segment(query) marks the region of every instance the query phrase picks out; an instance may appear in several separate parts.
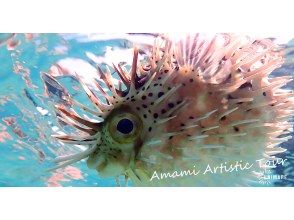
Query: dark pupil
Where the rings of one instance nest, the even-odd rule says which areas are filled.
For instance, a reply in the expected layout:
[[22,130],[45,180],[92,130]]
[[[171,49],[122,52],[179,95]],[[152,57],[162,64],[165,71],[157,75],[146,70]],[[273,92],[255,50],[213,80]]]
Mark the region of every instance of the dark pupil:
[[130,134],[128,133],[132,132],[134,126],[132,121],[128,119],[123,119],[119,121],[117,125],[117,130],[122,133],[125,134]]

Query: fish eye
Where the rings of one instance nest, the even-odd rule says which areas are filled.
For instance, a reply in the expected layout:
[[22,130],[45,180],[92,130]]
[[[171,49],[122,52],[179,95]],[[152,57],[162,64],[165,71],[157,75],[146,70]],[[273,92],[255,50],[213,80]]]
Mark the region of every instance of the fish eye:
[[117,130],[123,134],[128,134],[132,132],[134,128],[134,124],[131,120],[127,118],[124,118],[120,120],[117,124]]
[[134,112],[127,110],[121,110],[121,109],[114,112],[108,116],[106,126],[105,128],[107,133],[110,134],[110,135],[115,142],[124,144],[133,142],[134,140],[140,136],[142,130],[143,124],[139,116],[137,116]]

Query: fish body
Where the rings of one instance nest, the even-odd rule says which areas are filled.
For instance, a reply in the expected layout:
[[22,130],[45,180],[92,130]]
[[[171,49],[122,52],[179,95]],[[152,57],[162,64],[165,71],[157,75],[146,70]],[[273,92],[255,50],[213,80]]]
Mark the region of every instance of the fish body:
[[[275,159],[274,155],[286,151],[278,145],[288,139],[286,135],[292,131],[292,125],[289,121],[293,114],[293,92],[281,88],[292,80],[287,76],[270,78],[270,73],[284,63],[283,50],[269,39],[251,39],[250,37],[231,34],[218,34],[207,40],[197,33],[178,40],[165,36],[158,37],[144,60],[138,60],[138,48],[134,48],[133,60],[130,68],[119,64],[97,69],[97,77],[94,81],[96,88],[90,87],[80,77],[78,79],[96,110],[91,109],[69,97],[69,101],[74,106],[101,119],[101,122],[83,118],[71,107],[61,104],[56,105],[56,110],[65,123],[76,128],[84,135],[55,135],[59,140],[65,143],[85,145],[89,146],[87,150],[77,154],[56,158],[60,168],[86,158],[88,167],[97,170],[101,177],[118,177],[123,175],[136,185],[147,186],[226,186],[249,185],[257,179],[258,172],[247,167],[263,157]],[[209,175],[205,172],[209,166],[218,168]],[[237,173],[223,167],[235,167],[239,168]],[[114,81],[114,71],[121,80]],[[104,95],[104,99],[98,98],[99,93]]]

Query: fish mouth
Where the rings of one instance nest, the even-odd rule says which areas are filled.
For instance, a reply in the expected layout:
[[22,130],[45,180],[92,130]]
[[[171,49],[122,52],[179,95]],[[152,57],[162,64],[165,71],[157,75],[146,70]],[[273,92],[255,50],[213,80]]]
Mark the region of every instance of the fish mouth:
[[115,177],[117,181],[120,176],[124,176],[127,184],[128,179],[130,179],[139,186],[150,179],[147,171],[141,166],[137,166],[138,162],[140,163],[140,159],[135,159],[135,152],[134,152],[126,156],[122,156],[121,154],[115,155],[108,153],[109,154],[102,153],[94,154],[90,155],[87,161],[88,167],[94,169],[98,172],[100,177],[105,178],[110,178]]
[[122,150],[113,148],[107,148],[107,146],[103,145],[99,146],[98,146],[96,150],[91,154],[89,156],[87,160],[87,166],[92,169],[96,169],[101,177],[110,177],[124,175],[128,169],[132,166],[134,160],[133,153],[124,153]]
[[134,143],[132,149],[128,151],[124,151],[118,148],[108,146],[102,143],[101,145],[97,146],[95,151],[88,156],[87,162],[87,166],[92,169],[96,169],[100,175],[100,176],[105,177],[111,177],[115,176],[126,175],[131,170],[135,170],[137,162],[140,161],[139,154],[142,147],[143,143],[139,137]]

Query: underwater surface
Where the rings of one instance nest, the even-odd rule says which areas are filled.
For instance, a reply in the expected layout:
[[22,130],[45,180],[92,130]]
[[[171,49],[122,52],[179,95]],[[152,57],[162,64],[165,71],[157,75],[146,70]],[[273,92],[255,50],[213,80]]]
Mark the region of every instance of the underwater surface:
[[[84,150],[83,146],[63,145],[51,136],[60,129],[53,108],[53,103],[63,103],[62,96],[69,94],[83,103],[89,102],[88,98],[82,91],[81,87],[75,79],[75,74],[81,75],[86,74],[89,81],[95,72],[95,66],[100,63],[109,64],[123,62],[131,63],[134,45],[152,45],[156,34],[30,34],[0,34],[0,172],[0,187],[19,186],[117,186],[119,181],[124,181],[123,176],[121,180],[113,178],[103,178],[94,170],[88,168],[84,160],[54,171],[47,171],[55,165],[53,160],[59,155],[78,152]],[[283,166],[279,166],[272,171],[276,174],[287,178],[276,181],[273,186],[294,186],[294,139],[292,138],[281,144],[287,151],[277,156],[287,160]],[[285,74],[294,75],[294,40],[286,42],[286,60],[284,65],[272,73],[277,76]],[[54,65],[59,62],[68,67],[68,74],[59,74]],[[42,74],[50,71],[64,87],[62,87]],[[293,80],[286,86],[290,89],[294,90]],[[259,186],[269,186],[261,182]],[[132,186],[130,180],[127,185]]]

